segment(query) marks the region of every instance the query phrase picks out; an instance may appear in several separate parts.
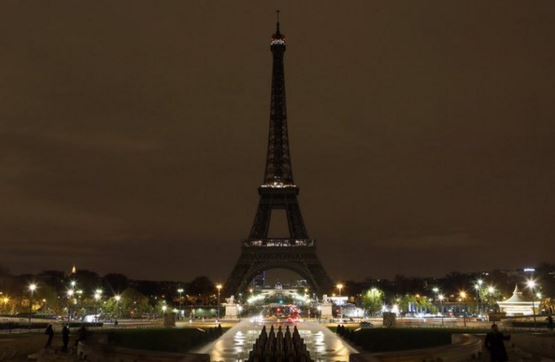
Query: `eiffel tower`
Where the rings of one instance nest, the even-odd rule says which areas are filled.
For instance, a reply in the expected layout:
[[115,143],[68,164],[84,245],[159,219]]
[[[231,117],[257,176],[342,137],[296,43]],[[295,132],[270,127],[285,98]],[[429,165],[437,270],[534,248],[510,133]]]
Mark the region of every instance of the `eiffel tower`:
[[[258,189],[260,197],[255,219],[248,238],[243,243],[240,257],[224,287],[226,295],[232,295],[245,290],[253,278],[266,270],[278,268],[290,270],[297,273],[308,282],[314,292],[320,294],[330,293],[333,288],[333,283],[317,257],[315,240],[310,239],[302,217],[297,197],[299,190],[293,179],[289,142],[288,137],[284,71],[284,53],[286,49],[285,37],[280,31],[279,10],[276,31],[273,35],[270,47],[273,57],[270,122],[266,166],[263,182]],[[275,210],[284,210],[287,216],[289,238],[268,238],[272,213]]]

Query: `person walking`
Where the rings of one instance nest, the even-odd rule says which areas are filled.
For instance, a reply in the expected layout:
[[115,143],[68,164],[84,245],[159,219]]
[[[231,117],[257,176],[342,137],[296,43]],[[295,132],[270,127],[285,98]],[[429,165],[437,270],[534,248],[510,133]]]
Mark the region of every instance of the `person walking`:
[[54,334],[53,328],[51,324],[48,324],[47,328],[46,328],[44,333],[48,336],[45,348],[50,348],[52,343],[52,341]]
[[68,326],[69,325],[64,325],[63,329],[62,330],[62,340],[63,344],[62,351],[67,353],[68,349],[69,340],[70,330]]
[[86,339],[88,335],[88,332],[85,326],[83,324],[79,329],[77,338],[75,342],[75,346],[77,347],[79,343],[80,342],[84,342]]
[[490,355],[491,362],[501,362],[508,361],[508,356],[505,348],[504,341],[510,339],[510,335],[505,335],[499,331],[497,324],[493,324],[491,328],[491,332],[487,333],[485,340],[485,348],[489,351]]

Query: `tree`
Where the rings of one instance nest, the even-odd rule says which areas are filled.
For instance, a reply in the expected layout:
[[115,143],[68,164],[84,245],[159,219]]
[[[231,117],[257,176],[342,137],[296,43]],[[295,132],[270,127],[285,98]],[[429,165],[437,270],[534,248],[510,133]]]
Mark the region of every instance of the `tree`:
[[121,309],[124,313],[124,316],[132,318],[141,318],[143,314],[150,313],[152,309],[149,303],[149,298],[139,292],[135,289],[131,288],[127,288],[121,295]]
[[99,275],[95,272],[87,270],[79,270],[74,274],[70,277],[77,282],[78,288],[90,292],[100,287],[101,285],[101,279]]
[[121,274],[113,273],[105,275],[102,279],[107,291],[109,291],[114,294],[118,294],[119,293],[127,288],[129,284],[129,280],[125,275]]
[[189,287],[189,291],[191,294],[204,295],[214,293],[215,289],[215,285],[214,284],[208,277],[204,276],[201,276],[196,278],[190,283]]
[[364,307],[370,315],[375,314],[381,310],[383,306],[384,300],[384,292],[376,288],[371,288],[363,295],[362,300]]
[[424,312],[437,313],[437,307],[433,305],[431,298],[417,294],[416,295],[408,294],[399,299],[399,307],[401,311],[408,312]]
[[35,300],[40,301],[41,307],[41,312],[47,314],[58,314],[62,313],[63,308],[58,297],[58,294],[55,288],[48,284],[40,284],[36,294]]

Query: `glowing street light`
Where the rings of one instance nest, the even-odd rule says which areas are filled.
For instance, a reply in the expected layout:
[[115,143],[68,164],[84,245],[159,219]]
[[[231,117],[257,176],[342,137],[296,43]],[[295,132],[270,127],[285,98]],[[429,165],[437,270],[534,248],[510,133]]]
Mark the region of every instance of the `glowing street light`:
[[96,290],[94,294],[94,298],[97,302],[102,298],[102,294],[101,290],[100,293],[97,289],[97,292]]
[[[341,297],[341,293],[344,286],[342,283],[337,283],[336,287],[338,290],[338,296]],[[341,321],[343,316],[342,309],[342,304],[339,304],[339,317]]]
[[119,302],[120,302],[122,298],[121,295],[117,294],[115,296],[114,294],[114,299],[116,302],[116,326],[117,324],[117,319],[119,316]]
[[463,304],[463,324],[466,329],[466,305],[465,301],[467,297],[467,293],[463,290],[459,292],[460,299],[462,300]]
[[70,301],[73,296],[74,296],[75,292],[75,290],[73,289],[68,289],[66,292],[66,293],[68,300],[67,304],[68,314],[68,323],[70,322],[71,316],[71,303]]
[[177,291],[179,295],[179,308],[180,314],[179,312],[178,317],[179,319],[181,314],[182,308],[183,299],[182,294],[184,293],[184,289],[182,288],[178,288]]
[[444,315],[444,309],[443,307],[444,295],[439,293],[438,298],[440,302],[441,308],[441,321],[442,327],[444,324],[444,318],[443,313]]
[[30,310],[29,319],[29,323],[31,323],[32,310],[33,302],[33,295],[37,288],[37,284],[35,283],[31,283],[28,285],[28,289],[30,293]]
[[474,287],[475,288],[478,300],[478,311],[480,315],[482,312],[482,300],[481,295],[482,287],[483,283],[484,283],[482,279],[478,279]]
[[29,284],[28,289],[31,293],[35,293],[34,292],[37,288],[37,284],[35,283],[31,283],[32,284]]
[[341,293],[344,286],[342,283],[338,283],[336,286],[336,287],[338,290],[338,295],[341,296]]
[[536,320],[535,301],[536,293],[535,288],[536,290],[537,285],[536,281],[533,279],[528,279],[526,283],[526,286],[531,290],[532,298],[532,309],[533,313],[534,327],[536,327]]
[[222,284],[218,283],[216,286],[217,290],[217,316],[218,322],[220,319],[220,297],[222,286],[223,288]]

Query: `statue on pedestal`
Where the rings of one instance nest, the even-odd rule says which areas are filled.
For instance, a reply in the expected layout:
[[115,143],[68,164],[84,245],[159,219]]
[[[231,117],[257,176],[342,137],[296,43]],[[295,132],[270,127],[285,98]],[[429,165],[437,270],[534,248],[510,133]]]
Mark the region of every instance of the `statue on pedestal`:
[[224,303],[225,309],[225,317],[223,317],[227,320],[233,320],[238,319],[239,315],[239,308],[240,306],[236,303],[235,302],[233,294],[231,297],[225,299],[227,303]]

